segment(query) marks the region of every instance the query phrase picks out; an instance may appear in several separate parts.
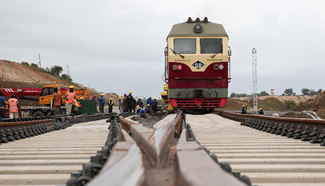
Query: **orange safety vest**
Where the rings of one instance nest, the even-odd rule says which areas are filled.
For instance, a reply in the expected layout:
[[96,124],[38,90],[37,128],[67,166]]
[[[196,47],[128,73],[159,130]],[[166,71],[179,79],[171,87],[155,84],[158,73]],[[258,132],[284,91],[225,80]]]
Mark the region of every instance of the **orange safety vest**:
[[68,94],[66,103],[73,103],[74,102],[74,98],[76,94],[75,90],[71,96],[71,92],[69,91],[67,92]]
[[17,104],[18,100],[16,98],[12,98],[8,100],[9,103],[10,113],[18,113],[18,105]]

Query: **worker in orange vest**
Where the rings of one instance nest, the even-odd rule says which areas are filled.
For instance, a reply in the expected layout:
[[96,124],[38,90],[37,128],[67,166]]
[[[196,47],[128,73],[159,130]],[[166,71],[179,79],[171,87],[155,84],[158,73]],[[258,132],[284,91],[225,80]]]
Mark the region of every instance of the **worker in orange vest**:
[[72,84],[69,88],[69,92],[68,90],[65,96],[66,102],[66,111],[67,115],[71,115],[72,107],[73,103],[74,105],[74,100],[76,96],[76,92],[74,91],[74,87]]
[[16,99],[14,94],[12,94],[10,99],[8,100],[9,110],[9,115],[11,119],[15,118],[19,118],[19,106],[18,99]]

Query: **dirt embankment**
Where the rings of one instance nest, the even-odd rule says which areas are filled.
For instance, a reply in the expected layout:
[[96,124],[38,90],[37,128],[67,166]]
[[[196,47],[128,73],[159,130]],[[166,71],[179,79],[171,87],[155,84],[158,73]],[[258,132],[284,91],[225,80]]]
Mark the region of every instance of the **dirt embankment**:
[[317,108],[319,112],[320,111],[325,111],[325,91],[324,91],[319,95],[315,96],[314,99],[311,99],[302,104],[299,105],[294,108],[296,110],[314,110],[312,109]]
[[[73,82],[73,83],[70,82],[51,75],[42,71],[36,67],[25,65],[19,63],[6,60],[0,60],[0,88],[41,88],[45,85],[56,83],[61,85],[60,86],[64,88],[68,88],[72,84],[77,88],[83,88],[85,87],[81,84]],[[106,104],[111,97],[114,102],[117,107],[119,98],[116,94],[105,94]],[[20,100],[21,105],[27,106],[38,105],[38,101]],[[96,90],[92,88],[89,88],[91,95],[95,95],[99,98],[101,93]],[[34,98],[38,98],[36,95]],[[6,100],[8,99],[6,96]]]

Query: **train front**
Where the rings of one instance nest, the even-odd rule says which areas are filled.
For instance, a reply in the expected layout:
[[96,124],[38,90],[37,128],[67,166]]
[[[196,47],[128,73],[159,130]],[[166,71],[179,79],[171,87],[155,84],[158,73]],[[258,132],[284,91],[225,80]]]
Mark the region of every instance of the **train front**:
[[209,22],[207,18],[203,20],[197,19],[193,21],[190,17],[187,22],[176,24],[173,26],[167,38],[167,46],[165,51],[166,59],[166,81],[168,84],[168,99],[172,107],[183,109],[205,109],[210,110],[219,107],[225,106],[227,100],[229,76],[229,68],[231,51],[229,50],[228,43],[228,36],[225,30],[221,24]]

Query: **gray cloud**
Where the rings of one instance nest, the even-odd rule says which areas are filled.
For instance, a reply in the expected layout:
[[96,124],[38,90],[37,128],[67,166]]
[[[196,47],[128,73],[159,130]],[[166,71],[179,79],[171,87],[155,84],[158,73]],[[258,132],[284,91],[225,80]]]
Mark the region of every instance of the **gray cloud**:
[[251,67],[251,49],[256,46],[258,53],[258,91],[264,90],[269,91],[272,87],[280,94],[286,88],[292,87],[298,94],[303,87],[318,89],[323,87],[322,82],[325,56],[323,49],[325,25],[323,23],[325,16],[323,9],[325,2],[313,0],[309,1],[280,0],[266,1],[249,0],[245,1],[238,0],[198,1],[191,0],[183,1],[150,1],[146,0],[130,1],[123,0],[115,1],[100,0],[86,1],[81,0],[67,1],[16,0],[16,1],[0,1],[0,58],[17,61],[37,62],[37,55],[41,53],[43,66],[62,65],[65,69],[68,64],[74,80],[102,91],[122,94],[131,90],[135,95],[158,97],[163,85],[161,78],[163,74],[164,59],[163,52],[166,42],[166,37],[173,24],[183,22],[190,16],[208,17],[211,21],[223,24],[230,37],[230,45],[233,49],[232,66],[232,81],[228,92],[242,92],[251,93],[252,88]]

